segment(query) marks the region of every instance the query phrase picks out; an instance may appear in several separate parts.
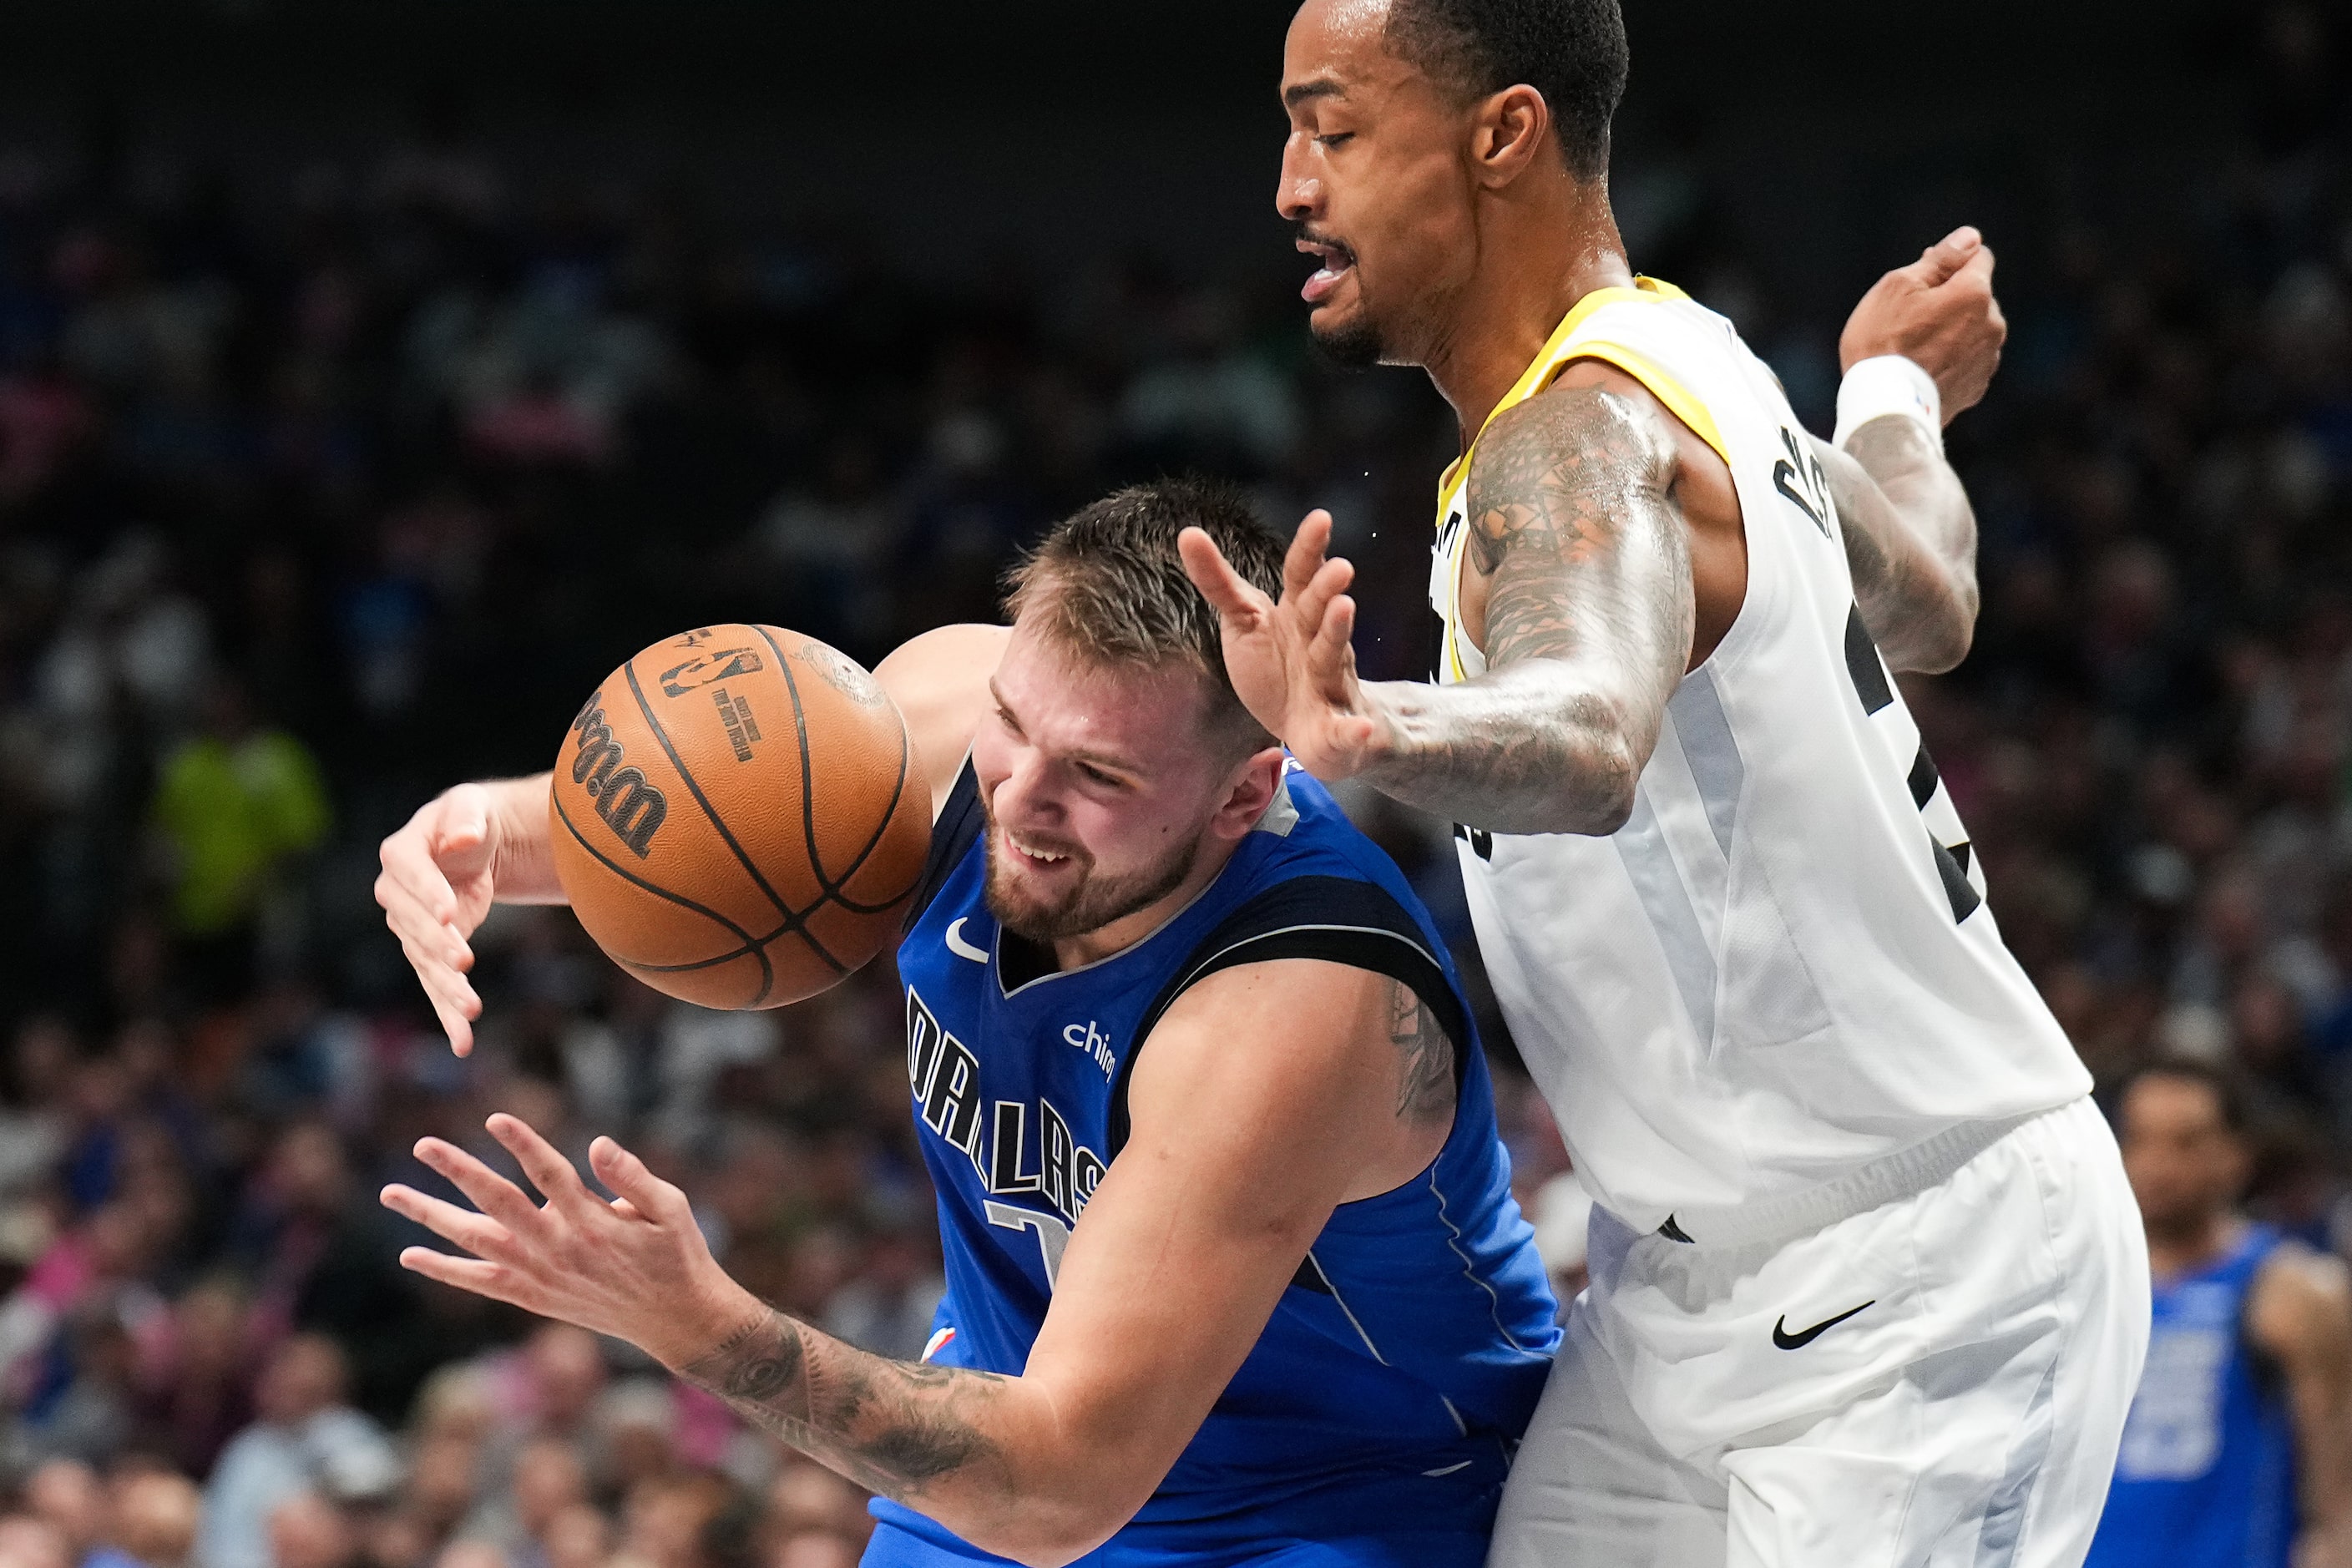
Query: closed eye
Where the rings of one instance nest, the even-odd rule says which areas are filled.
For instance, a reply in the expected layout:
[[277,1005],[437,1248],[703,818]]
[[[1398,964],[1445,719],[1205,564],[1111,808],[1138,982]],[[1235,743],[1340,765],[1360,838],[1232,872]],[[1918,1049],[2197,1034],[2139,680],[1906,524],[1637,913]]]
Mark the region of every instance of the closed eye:
[[1125,788],[1125,781],[1091,764],[1081,762],[1075,764],[1078,772],[1088,780],[1098,784],[1113,788]]
[[1316,142],[1328,150],[1335,150],[1352,140],[1356,133],[1352,132],[1336,132],[1315,137]]

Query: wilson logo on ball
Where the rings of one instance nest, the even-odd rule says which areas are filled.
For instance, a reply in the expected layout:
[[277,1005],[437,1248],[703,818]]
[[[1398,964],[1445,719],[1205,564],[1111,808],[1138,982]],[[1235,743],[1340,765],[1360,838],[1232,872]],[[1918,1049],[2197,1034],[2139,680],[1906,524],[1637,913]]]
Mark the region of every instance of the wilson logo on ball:
[[667,816],[667,800],[636,767],[626,766],[623,746],[614,740],[601,705],[601,690],[591,698],[572,727],[579,743],[570,768],[571,777],[595,804],[597,814],[636,857],[645,859]]

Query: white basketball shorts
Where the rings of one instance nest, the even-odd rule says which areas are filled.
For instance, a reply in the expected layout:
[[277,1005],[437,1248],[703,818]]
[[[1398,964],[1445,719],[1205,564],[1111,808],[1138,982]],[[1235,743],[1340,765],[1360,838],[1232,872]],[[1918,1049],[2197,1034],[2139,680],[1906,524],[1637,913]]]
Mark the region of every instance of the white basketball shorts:
[[2150,1310],[2145,1237],[2111,1131],[2087,1099],[2011,1127],[1939,1181],[1794,1239],[1707,1246],[1635,1233],[1602,1210],[1591,1219],[1591,1287],[1574,1303],[1563,1348],[1507,1485],[1487,1568],[2080,1568],[2096,1526],[2147,1341]]

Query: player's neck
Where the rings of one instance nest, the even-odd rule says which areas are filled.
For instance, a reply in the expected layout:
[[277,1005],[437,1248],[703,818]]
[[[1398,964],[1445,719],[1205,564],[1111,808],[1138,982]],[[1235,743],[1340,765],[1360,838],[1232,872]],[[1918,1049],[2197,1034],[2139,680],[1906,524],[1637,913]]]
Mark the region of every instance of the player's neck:
[[1499,207],[1492,213],[1480,249],[1486,260],[1461,295],[1437,342],[1422,362],[1434,384],[1456,413],[1465,450],[1576,303],[1598,289],[1630,286],[1634,279],[1610,205],[1605,184],[1570,183],[1562,198],[1519,209]]
[[1065,972],[1108,959],[1145,940],[1196,900],[1222,872],[1240,843],[1212,835],[1203,838],[1193,868],[1175,889],[1145,907],[1096,930],[1053,942],[1053,955],[1057,971]]
[[2147,1227],[2150,1272],[2158,1279],[2175,1278],[2200,1271],[2220,1260],[2239,1244],[2244,1230],[2244,1221],[2225,1209],[2175,1226]]

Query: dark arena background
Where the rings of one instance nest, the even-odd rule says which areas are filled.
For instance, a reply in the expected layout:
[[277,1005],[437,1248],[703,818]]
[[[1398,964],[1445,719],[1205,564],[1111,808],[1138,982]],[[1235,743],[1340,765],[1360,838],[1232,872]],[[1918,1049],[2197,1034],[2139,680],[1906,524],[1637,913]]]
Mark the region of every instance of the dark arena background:
[[[422,1283],[393,1262],[413,1232],[375,1203],[426,1131],[480,1147],[486,1110],[514,1110],[577,1156],[597,1131],[621,1135],[688,1190],[726,1267],[765,1298],[866,1347],[919,1354],[939,1287],[934,1221],[906,1109],[901,1006],[887,959],[819,1000],[772,1015],[698,1013],[622,978],[560,910],[501,910],[481,936],[481,1049],[453,1058],[370,897],[378,840],[450,783],[546,767],[580,699],[621,658],[666,632],[722,619],[789,625],[872,663],[911,632],[993,613],[997,574],[1045,523],[1126,480],[1193,469],[1239,479],[1279,527],[1322,504],[1365,574],[1357,654],[1371,675],[1424,673],[1432,484],[1455,447],[1449,416],[1417,372],[1338,374],[1310,354],[1289,228],[1273,212],[1284,6],[1242,0],[817,6],[800,0],[166,0],[0,7],[0,1568],[830,1568],[856,1560],[863,1500],[630,1352]],[[1731,316],[1826,434],[1843,313],[1872,280],[1964,220],[1987,231],[2013,335],[1993,395],[1951,434],[1982,523],[1983,620],[1966,665],[1907,690],[1990,875],[2000,923],[2102,1085],[2159,1054],[2238,1063],[2257,1090],[2252,1209],[2328,1249],[2352,1236],[2352,202],[2344,179],[2352,16],[2326,5],[1995,1],[1934,13],[1836,0],[1731,5],[1625,0],[1635,59],[1612,179],[1634,264]],[[1582,1247],[1559,1136],[1488,1018],[1519,1193],[1569,1278]],[[1368,800],[1364,817],[1476,963],[1444,830]]]

